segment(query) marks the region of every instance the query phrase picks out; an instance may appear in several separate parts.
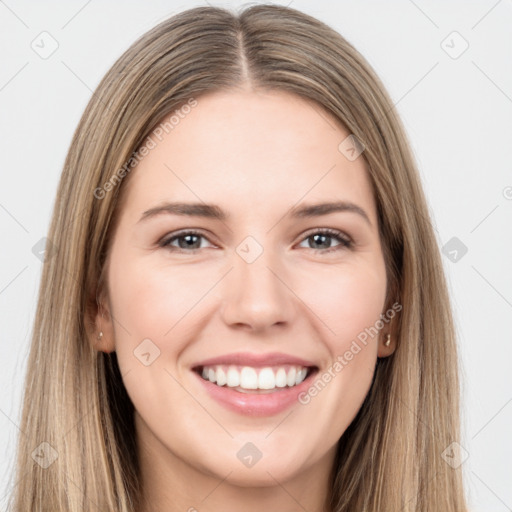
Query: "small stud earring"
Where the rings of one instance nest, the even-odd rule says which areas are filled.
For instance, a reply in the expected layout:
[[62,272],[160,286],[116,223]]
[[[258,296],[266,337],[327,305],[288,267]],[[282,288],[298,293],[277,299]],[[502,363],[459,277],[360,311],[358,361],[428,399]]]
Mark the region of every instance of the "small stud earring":
[[101,331],[100,331],[97,337],[98,340],[101,340],[103,336],[103,332]]
[[384,343],[385,346],[388,347],[390,346],[391,341],[390,337],[391,338],[390,334],[388,333],[386,336],[386,341]]

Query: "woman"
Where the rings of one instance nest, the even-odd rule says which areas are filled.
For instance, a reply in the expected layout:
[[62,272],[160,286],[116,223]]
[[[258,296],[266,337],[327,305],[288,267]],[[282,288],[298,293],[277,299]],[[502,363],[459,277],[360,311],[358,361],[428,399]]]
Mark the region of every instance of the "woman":
[[460,465],[449,463],[459,440],[458,380],[455,335],[440,258],[418,174],[401,123],[383,86],[363,57],[334,30],[297,10],[269,5],[248,8],[238,15],[213,7],[191,9],[167,20],[144,35],[116,62],[95,91],[74,136],[62,175],[49,236],[56,249],[44,266],[28,372],[18,453],[17,484],[11,505],[13,511],[74,510],[148,511],[161,510],[466,511]]

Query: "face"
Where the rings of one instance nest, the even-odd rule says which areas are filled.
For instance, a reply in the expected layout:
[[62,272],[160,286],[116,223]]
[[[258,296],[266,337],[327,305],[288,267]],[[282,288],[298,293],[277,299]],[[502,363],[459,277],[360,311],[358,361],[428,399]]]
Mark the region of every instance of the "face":
[[[187,470],[205,474],[246,486],[290,480],[313,470],[331,468],[336,444],[357,413],[369,389],[377,359],[393,351],[383,346],[383,336],[362,336],[385,312],[386,273],[372,192],[363,157],[349,159],[338,147],[350,134],[318,106],[289,93],[234,91],[199,96],[196,106],[165,134],[153,138],[155,145],[132,172],[124,190],[124,201],[107,261],[107,299],[101,327],[105,334],[105,349],[116,351],[124,384],[136,410],[136,429],[141,445],[165,468],[186,464]],[[341,209],[303,209],[320,203],[345,203]]]

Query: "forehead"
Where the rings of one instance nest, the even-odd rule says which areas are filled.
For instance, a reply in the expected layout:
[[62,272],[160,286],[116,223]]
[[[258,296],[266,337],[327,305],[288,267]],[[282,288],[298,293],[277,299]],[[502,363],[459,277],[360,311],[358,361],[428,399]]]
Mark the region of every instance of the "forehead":
[[367,210],[370,216],[375,216],[372,192],[363,156],[351,161],[338,146],[351,134],[320,106],[313,102],[283,91],[259,92],[231,91],[211,93],[197,98],[194,108],[184,109],[167,124],[172,113],[166,116],[151,135],[153,148],[140,160],[127,185],[125,206],[141,210],[153,206],[159,202],[175,200],[201,201],[223,205],[231,211],[246,215],[250,212],[257,214],[292,206],[302,201],[312,202],[318,199],[356,201]]

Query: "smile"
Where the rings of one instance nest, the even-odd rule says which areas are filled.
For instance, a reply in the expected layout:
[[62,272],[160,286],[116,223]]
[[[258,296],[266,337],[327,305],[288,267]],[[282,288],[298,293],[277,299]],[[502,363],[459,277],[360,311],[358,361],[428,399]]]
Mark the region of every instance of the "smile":
[[209,399],[213,400],[225,408],[238,414],[254,417],[272,416],[282,412],[294,405],[304,406],[297,397],[311,386],[315,374],[319,372],[318,367],[307,367],[291,365],[283,365],[272,367],[255,367],[231,365],[213,365],[196,367],[192,372]]

